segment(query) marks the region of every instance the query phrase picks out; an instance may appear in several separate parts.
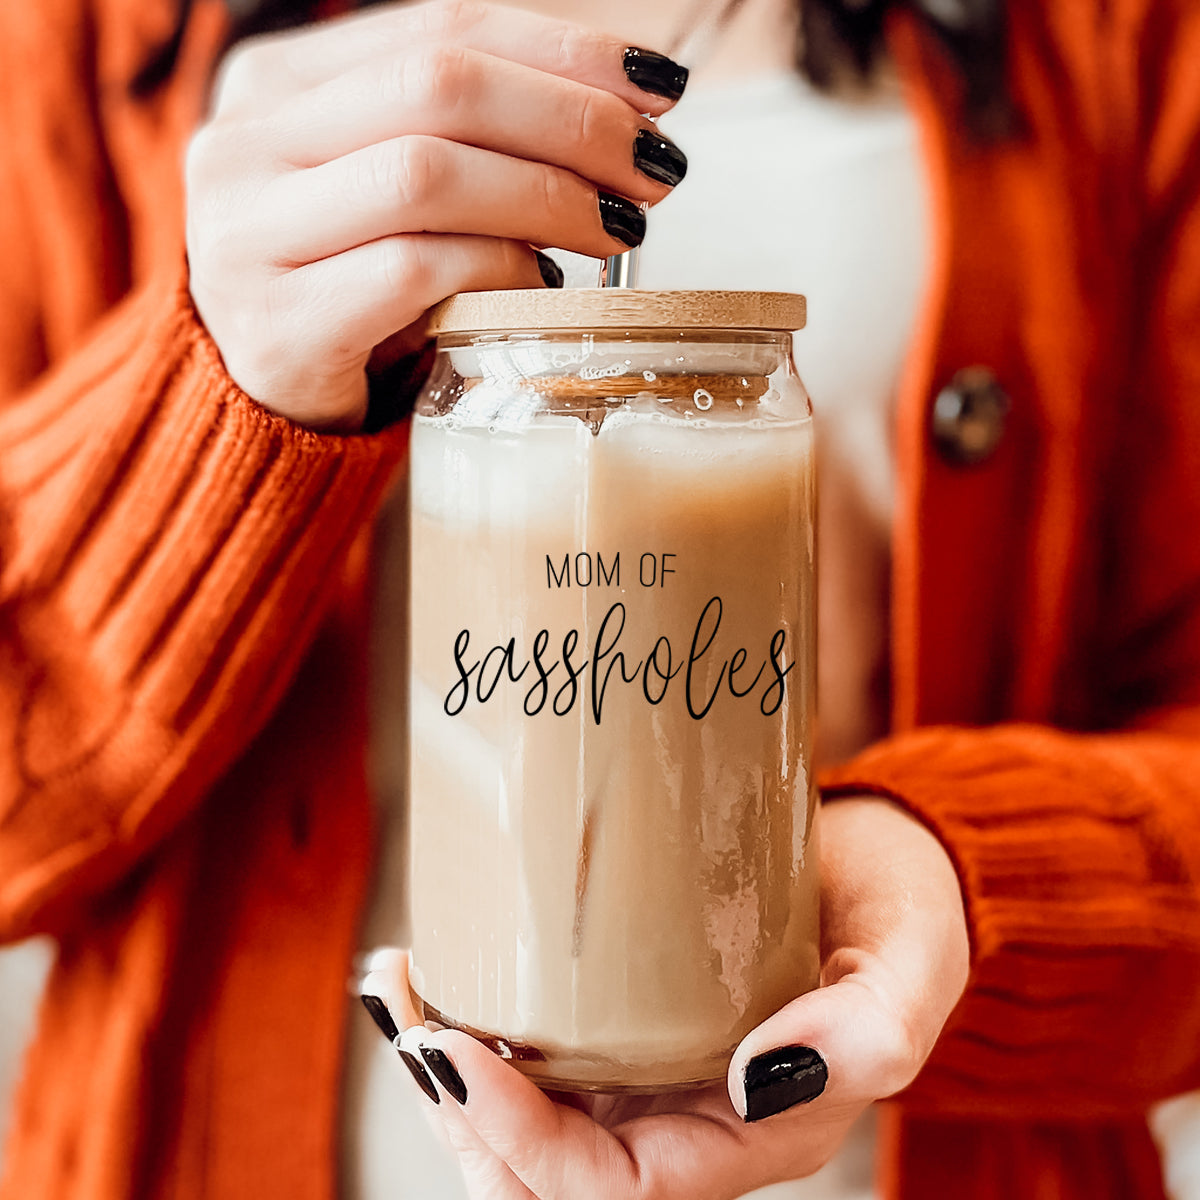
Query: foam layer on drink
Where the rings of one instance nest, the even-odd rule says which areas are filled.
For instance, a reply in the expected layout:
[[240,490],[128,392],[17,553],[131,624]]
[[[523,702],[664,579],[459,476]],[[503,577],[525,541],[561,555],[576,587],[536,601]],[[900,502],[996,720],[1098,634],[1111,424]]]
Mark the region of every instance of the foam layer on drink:
[[454,417],[415,417],[412,442],[411,845],[414,985],[428,1005],[454,1022],[516,1044],[529,1074],[575,1086],[656,1088],[721,1077],[733,1047],[750,1028],[816,982],[818,932],[811,747],[813,622],[811,422],[684,419],[648,404],[629,404],[592,423],[573,416],[541,416],[518,429],[473,427]]

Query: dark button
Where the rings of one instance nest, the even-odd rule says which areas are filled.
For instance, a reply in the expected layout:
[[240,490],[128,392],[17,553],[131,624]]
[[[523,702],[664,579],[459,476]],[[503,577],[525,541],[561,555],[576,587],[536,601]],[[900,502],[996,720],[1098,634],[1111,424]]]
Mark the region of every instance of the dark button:
[[935,445],[942,458],[951,465],[960,466],[978,465],[992,455],[1002,439],[1011,401],[990,370],[984,367],[974,366],[958,371],[949,384],[939,392],[933,406],[931,428]]

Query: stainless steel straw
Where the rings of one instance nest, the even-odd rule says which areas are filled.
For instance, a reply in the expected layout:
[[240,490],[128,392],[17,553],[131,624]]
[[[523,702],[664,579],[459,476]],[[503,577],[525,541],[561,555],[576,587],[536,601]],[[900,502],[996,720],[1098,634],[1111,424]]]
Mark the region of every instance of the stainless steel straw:
[[[670,57],[682,65],[695,64],[703,60],[741,7],[745,0],[696,0],[667,52]],[[635,288],[637,284],[640,250],[639,246],[606,259],[601,274],[601,287]]]

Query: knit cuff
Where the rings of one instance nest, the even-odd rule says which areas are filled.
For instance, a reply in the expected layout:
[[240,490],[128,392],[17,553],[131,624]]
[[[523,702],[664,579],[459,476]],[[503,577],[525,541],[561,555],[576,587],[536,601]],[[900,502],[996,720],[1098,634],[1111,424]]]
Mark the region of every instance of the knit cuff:
[[890,798],[929,828],[947,850],[961,882],[972,948],[972,982],[928,1067],[911,1094],[941,1110],[1017,1113],[1070,1104],[1080,1113],[1119,1114],[1197,1084],[1196,1048],[1147,1057],[1139,1048],[1149,1030],[1168,1031],[1185,1046],[1199,1024],[1190,998],[1200,984],[1200,918],[1195,883],[1200,833],[1194,818],[1200,746],[1148,734],[1081,736],[1038,726],[1006,725],[989,729],[931,728],[898,735],[821,776],[826,799],[867,793]]

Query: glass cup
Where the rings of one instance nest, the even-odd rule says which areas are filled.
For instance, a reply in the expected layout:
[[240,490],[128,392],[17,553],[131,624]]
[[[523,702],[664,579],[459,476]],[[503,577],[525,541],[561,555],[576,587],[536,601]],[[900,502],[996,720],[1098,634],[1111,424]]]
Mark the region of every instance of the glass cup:
[[413,419],[410,476],[410,887],[414,987],[430,1020],[470,1031],[545,1087],[646,1093],[702,1085],[724,1077],[733,1048],[750,1029],[818,981],[818,883],[812,759],[815,673],[814,482],[811,406],[791,360],[791,334],[804,323],[804,298],[774,293],[660,293],[601,290],[471,293],[435,310],[436,362]]

